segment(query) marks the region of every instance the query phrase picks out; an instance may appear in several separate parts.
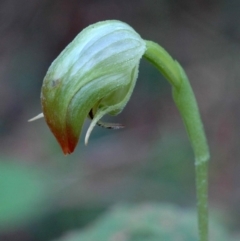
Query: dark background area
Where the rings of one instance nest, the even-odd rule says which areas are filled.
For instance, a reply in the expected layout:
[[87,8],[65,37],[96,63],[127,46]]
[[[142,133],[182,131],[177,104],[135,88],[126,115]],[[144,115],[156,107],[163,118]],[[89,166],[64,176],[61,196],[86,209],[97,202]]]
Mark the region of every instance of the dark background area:
[[103,119],[124,124],[127,128],[117,131],[95,128],[87,148],[82,141],[90,122],[86,120],[86,127],[83,131],[81,139],[74,154],[68,156],[64,155],[43,119],[29,124],[27,120],[41,112],[40,95],[42,81],[50,64],[73,38],[85,27],[98,21],[110,19],[117,19],[128,23],[145,39],[156,41],[182,64],[188,75],[198,101],[211,151],[210,172],[210,207],[223,213],[226,224],[231,232],[238,233],[240,222],[240,161],[239,135],[240,131],[240,100],[239,96],[240,84],[240,17],[240,1],[236,0],[181,0],[137,0],[126,1],[112,0],[18,0],[0,0],[0,159],[27,164],[51,173],[55,187],[51,194],[51,209],[36,222],[4,232],[1,240],[20,241],[46,241],[59,237],[67,231],[85,226],[108,208],[117,203],[126,202],[138,203],[151,201],[174,203],[182,207],[195,206],[194,157],[181,119],[172,99],[170,84],[145,60],[141,61],[139,76],[133,96],[120,116]]

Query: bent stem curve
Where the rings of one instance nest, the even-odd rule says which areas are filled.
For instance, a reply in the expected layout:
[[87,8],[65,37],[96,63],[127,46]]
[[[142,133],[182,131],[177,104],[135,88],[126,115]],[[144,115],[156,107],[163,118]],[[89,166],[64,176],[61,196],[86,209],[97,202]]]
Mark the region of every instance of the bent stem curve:
[[198,222],[199,241],[208,241],[208,161],[210,156],[207,142],[198,107],[193,91],[184,70],[176,60],[173,60],[171,56],[160,46],[154,42],[145,40],[147,49],[144,55],[144,57],[156,67],[170,83],[172,86],[173,98],[182,118],[190,140],[193,150],[195,158],[196,187],[197,197]]

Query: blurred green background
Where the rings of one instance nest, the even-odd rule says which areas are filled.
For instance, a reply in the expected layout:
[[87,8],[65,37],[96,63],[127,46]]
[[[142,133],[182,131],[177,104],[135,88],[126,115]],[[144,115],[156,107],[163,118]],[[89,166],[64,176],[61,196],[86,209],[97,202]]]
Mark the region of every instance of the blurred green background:
[[[186,208],[196,208],[193,154],[184,127],[171,96],[171,88],[165,79],[145,60],[141,61],[139,77],[132,98],[123,112],[118,117],[107,117],[103,119],[124,124],[127,128],[118,131],[95,128],[86,148],[83,143],[83,137],[90,122],[86,120],[86,125],[76,151],[70,156],[65,157],[43,119],[29,124],[27,120],[41,112],[40,97],[41,84],[49,65],[72,39],[85,27],[100,20],[117,19],[128,23],[145,39],[156,41],[182,64],[188,75],[197,98],[211,149],[210,176],[209,188],[211,213],[229,232],[232,238],[238,240],[240,229],[240,161],[239,135],[240,131],[239,65],[240,61],[240,0],[212,0],[134,0],[128,1],[118,0],[0,0],[0,7],[0,198],[0,241],[50,241],[66,237],[65,241],[78,240],[66,235],[74,230],[84,230],[109,212],[113,206],[131,203],[133,209],[144,203],[155,203],[168,209],[163,203],[168,203],[176,207],[176,220],[180,221]],[[104,240],[131,240],[116,236]],[[139,236],[130,241],[150,240]],[[96,241],[86,238],[78,239]]]

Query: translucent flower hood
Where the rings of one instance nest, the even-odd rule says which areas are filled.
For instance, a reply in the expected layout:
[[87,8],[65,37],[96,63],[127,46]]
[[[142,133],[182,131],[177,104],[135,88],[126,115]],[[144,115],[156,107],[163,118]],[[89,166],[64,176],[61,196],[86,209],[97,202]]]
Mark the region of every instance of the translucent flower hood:
[[78,34],[74,40],[70,43],[54,61],[48,70],[43,82],[41,98],[43,113],[45,120],[61,146],[64,153],[68,154],[74,151],[75,147],[78,142],[82,127],[86,118],[89,117],[93,119],[86,135],[85,142],[87,143],[90,133],[95,125],[103,115],[108,114],[115,115],[122,111],[129,99],[133,90],[138,74],[139,62],[146,49],[146,43],[133,28],[125,23],[114,20],[110,20],[101,22],[91,25]]

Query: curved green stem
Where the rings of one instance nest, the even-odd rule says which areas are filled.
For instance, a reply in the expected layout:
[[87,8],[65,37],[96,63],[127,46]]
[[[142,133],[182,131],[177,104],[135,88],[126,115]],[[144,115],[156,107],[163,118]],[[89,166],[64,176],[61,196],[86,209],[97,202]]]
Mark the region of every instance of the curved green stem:
[[172,85],[173,96],[174,100],[183,120],[194,152],[195,158],[196,184],[198,216],[199,241],[208,241],[208,170],[209,150],[203,126],[194,94],[185,72],[177,61],[173,60],[171,56],[160,46],[153,42],[145,40],[147,48],[144,57],[156,67]]

